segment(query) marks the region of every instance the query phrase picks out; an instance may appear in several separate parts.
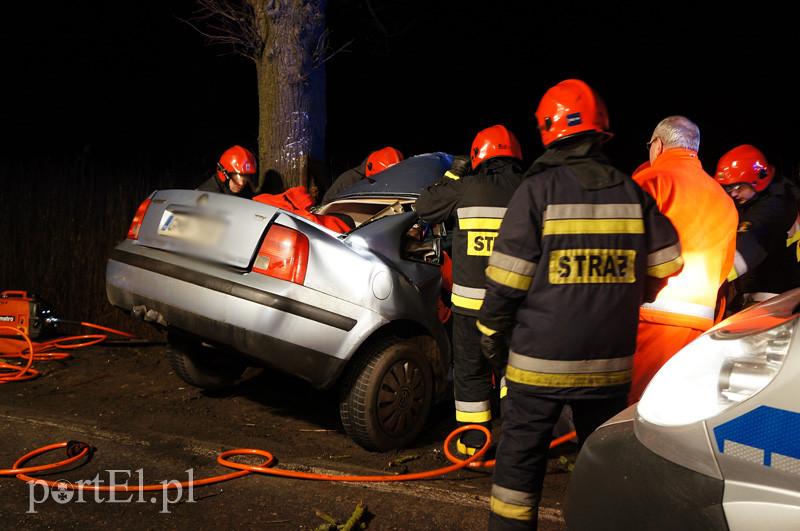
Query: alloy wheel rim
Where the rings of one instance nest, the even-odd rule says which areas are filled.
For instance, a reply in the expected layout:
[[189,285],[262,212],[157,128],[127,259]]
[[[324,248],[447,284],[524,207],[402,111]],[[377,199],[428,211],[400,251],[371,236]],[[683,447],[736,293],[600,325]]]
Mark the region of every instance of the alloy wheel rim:
[[406,359],[394,363],[383,375],[377,399],[377,414],[382,429],[389,435],[395,437],[405,435],[422,415],[425,401],[425,384],[422,369],[414,361]]

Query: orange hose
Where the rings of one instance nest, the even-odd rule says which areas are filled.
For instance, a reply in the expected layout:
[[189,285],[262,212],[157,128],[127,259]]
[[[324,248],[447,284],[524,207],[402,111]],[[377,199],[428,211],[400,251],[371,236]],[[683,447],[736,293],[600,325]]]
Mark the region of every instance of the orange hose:
[[[217,455],[217,463],[237,471],[198,480],[133,486],[125,485],[104,486],[80,483],[76,484],[48,480],[27,475],[31,473],[50,471],[72,465],[81,460],[89,461],[93,449],[88,444],[80,442],[63,442],[47,445],[31,451],[18,458],[9,469],[0,469],[0,476],[14,476],[23,481],[46,485],[52,488],[65,488],[71,490],[84,490],[104,492],[128,492],[161,491],[207,485],[235,479],[254,473],[305,480],[360,482],[394,482],[420,480],[438,477],[465,468],[488,468],[494,466],[495,460],[480,461],[491,445],[492,440],[491,433],[486,427],[479,425],[466,425],[453,430],[444,441],[444,454],[454,464],[427,471],[395,475],[330,475],[271,468],[275,457],[267,450],[242,448],[225,451]],[[456,436],[471,429],[483,432],[487,440],[475,454],[462,461],[450,452],[449,447]],[[22,352],[17,355],[28,359],[26,367],[0,363],[0,369],[11,368],[11,375],[0,373],[0,383],[30,379],[39,374],[30,367],[37,355],[29,338],[24,332],[11,327],[5,326],[23,336],[28,345],[28,355]],[[34,458],[61,448],[67,448],[67,459],[52,463],[25,467],[26,463]],[[235,462],[228,458],[241,455],[255,455],[265,458],[261,463],[254,465]],[[551,441],[550,448],[560,445],[576,436],[574,432]],[[42,345],[55,346],[64,341],[76,338],[67,338],[48,342]]]
[[[550,449],[554,448],[571,440],[576,437],[576,432],[573,431],[552,440],[549,446]],[[495,464],[496,460],[492,459],[493,460],[481,461],[474,461],[468,464],[468,468],[493,468]],[[447,459],[454,463],[460,463],[464,461],[452,454],[447,443],[446,442],[443,450]]]
[[[71,443],[65,442],[50,444],[27,453],[16,460],[10,469],[0,469],[0,476],[14,476],[22,481],[33,482],[55,488],[104,492],[128,492],[163,491],[178,488],[198,487],[239,478],[254,473],[296,479],[323,481],[367,482],[396,482],[428,479],[445,475],[464,468],[489,467],[494,464],[494,460],[483,462],[479,461],[491,445],[491,434],[486,427],[478,425],[468,425],[457,428],[449,434],[444,443],[445,455],[454,463],[448,466],[421,472],[396,475],[335,475],[304,472],[273,468],[274,456],[267,450],[242,448],[225,451],[217,455],[217,462],[221,465],[237,471],[192,481],[162,483],[145,485],[94,485],[86,483],[75,484],[43,479],[27,475],[36,472],[50,471],[71,465],[81,460],[90,460],[91,448],[85,443],[75,442]],[[480,430],[486,435],[486,442],[475,454],[466,459],[461,460],[452,455],[448,449],[453,439],[461,433],[470,430]],[[34,458],[60,448],[67,448],[68,458],[58,462],[35,466],[24,467],[26,463]],[[228,458],[241,455],[256,455],[264,458],[263,462],[253,465],[235,462]],[[573,432],[552,441],[550,447],[555,447],[571,439],[576,434]],[[70,456],[70,449],[76,454]]]
[[[0,384],[31,380],[41,375],[41,371],[31,368],[34,361],[48,361],[69,359],[71,355],[63,350],[72,350],[98,344],[106,340],[109,335],[99,334],[80,335],[64,337],[34,344],[27,335],[19,329],[8,326],[0,326],[0,330],[11,330],[17,335],[22,336],[27,347],[15,352],[0,353]],[[80,322],[80,325],[101,330],[125,337],[135,337],[129,333],[90,323]],[[3,358],[8,359],[23,359],[28,361],[24,366],[2,361]]]
[[96,329],[108,332],[125,337],[133,338],[136,337],[132,334],[107,327],[86,322],[80,322],[80,325],[87,327]]
[[2,355],[0,358],[5,357],[20,357],[28,360],[25,366],[11,364],[0,361],[0,384],[12,382],[29,380],[38,377],[40,373],[31,367],[35,357],[33,345],[29,337],[25,334],[14,327],[6,326],[0,326],[0,330],[8,329],[13,331],[22,336],[28,345],[28,355],[24,355],[24,349],[20,354]]
[[[65,488],[71,490],[83,490],[105,492],[123,492],[162,491],[178,487],[185,488],[206,485],[226,481],[254,473],[299,479],[327,481],[368,482],[392,482],[418,480],[441,476],[468,466],[482,457],[488,449],[491,442],[491,434],[487,428],[479,425],[471,425],[458,428],[448,435],[444,445],[450,444],[454,437],[467,430],[476,429],[484,432],[487,440],[483,447],[472,456],[462,462],[429,471],[397,475],[329,475],[270,468],[275,458],[267,450],[242,448],[227,451],[218,455],[217,463],[237,471],[193,481],[161,483],[146,485],[94,485],[81,483],[75,484],[49,480],[28,476],[28,472],[49,471],[69,465],[89,455],[89,447],[84,443],[74,443],[81,445],[82,449],[76,456],[72,456],[65,460],[35,467],[23,467],[27,462],[36,457],[60,448],[69,448],[69,443],[65,442],[51,444],[27,453],[16,460],[11,469],[0,470],[0,476],[14,476],[23,481],[29,481],[55,488]],[[238,463],[227,458],[239,455],[256,455],[264,457],[264,461],[255,465]]]

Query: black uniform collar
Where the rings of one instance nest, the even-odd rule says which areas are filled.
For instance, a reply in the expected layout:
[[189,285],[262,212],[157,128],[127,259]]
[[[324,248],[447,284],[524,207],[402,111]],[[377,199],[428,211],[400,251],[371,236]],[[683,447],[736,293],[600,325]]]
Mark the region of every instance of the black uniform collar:
[[622,183],[626,176],[611,166],[607,158],[602,152],[600,138],[593,135],[569,141],[562,141],[555,146],[547,149],[533,164],[527,173],[528,176],[536,174],[555,167],[570,166],[583,187],[588,190],[607,188]]
[[507,168],[511,168],[515,173],[519,173],[522,169],[520,161],[511,157],[495,157],[480,164],[475,170],[475,174],[490,174],[504,172]]

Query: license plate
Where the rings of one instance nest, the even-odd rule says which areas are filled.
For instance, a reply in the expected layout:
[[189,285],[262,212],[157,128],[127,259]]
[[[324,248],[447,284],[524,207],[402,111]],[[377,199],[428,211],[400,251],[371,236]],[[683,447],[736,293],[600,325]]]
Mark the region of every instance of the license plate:
[[226,225],[221,220],[214,218],[204,217],[168,211],[165,211],[160,222],[158,232],[159,235],[188,241],[207,246],[215,245],[222,237]]

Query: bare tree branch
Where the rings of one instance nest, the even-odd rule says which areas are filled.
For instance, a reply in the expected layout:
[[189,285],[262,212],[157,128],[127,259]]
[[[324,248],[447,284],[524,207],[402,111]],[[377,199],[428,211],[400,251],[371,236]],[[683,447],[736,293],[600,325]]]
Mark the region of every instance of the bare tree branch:
[[389,53],[390,34],[388,30],[384,25],[378,16],[372,4],[371,0],[366,0],[366,4],[369,12],[377,26],[384,35],[385,46],[385,50],[388,55],[388,51]]
[[326,53],[328,48],[328,39],[326,34],[323,39],[322,35],[318,41],[318,44],[314,51],[313,55],[314,57],[313,68],[318,68],[340,53],[346,50],[354,41],[353,38],[331,53]]
[[263,51],[265,39],[258,30],[255,18],[254,5],[244,0],[196,0],[199,7],[191,20],[180,19],[199,33],[212,45],[219,45],[229,48],[231,53],[246,57],[257,63]]

